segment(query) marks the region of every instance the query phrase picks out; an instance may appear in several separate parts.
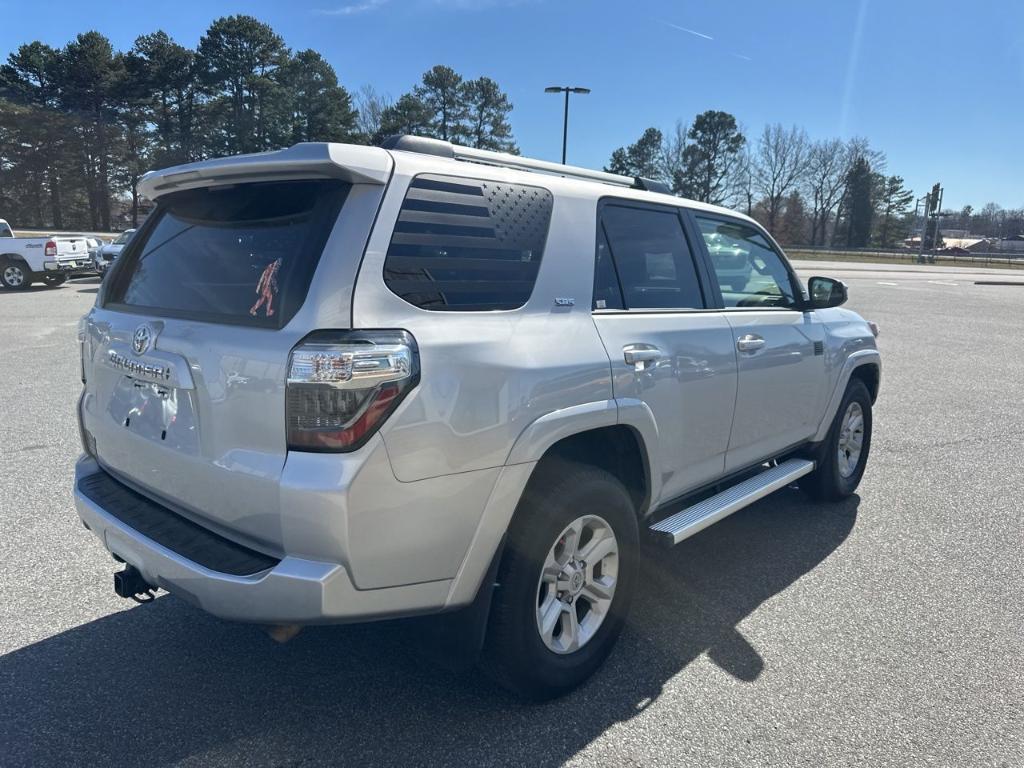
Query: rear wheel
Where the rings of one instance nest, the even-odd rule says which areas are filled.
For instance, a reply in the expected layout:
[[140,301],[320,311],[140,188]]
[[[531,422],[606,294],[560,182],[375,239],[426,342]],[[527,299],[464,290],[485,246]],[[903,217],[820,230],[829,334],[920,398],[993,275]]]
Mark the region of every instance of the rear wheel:
[[44,283],[49,287],[57,287],[63,285],[67,280],[67,275],[46,275],[43,279]]
[[544,474],[532,481],[517,510],[500,567],[485,646],[484,665],[490,675],[513,692],[533,700],[547,700],[569,692],[593,674],[608,656],[620,633],[630,605],[636,574],[638,539],[636,513],[627,490],[613,475],[592,467],[569,463],[552,464],[537,470]]
[[0,282],[5,288],[13,290],[21,290],[27,288],[32,283],[31,274],[23,263],[15,261],[7,261],[0,264]]
[[870,394],[864,383],[858,379],[853,379],[849,384],[826,439],[820,450],[815,471],[799,480],[800,487],[813,498],[819,500],[839,500],[852,494],[856,489],[863,475],[870,449],[872,424],[872,407]]

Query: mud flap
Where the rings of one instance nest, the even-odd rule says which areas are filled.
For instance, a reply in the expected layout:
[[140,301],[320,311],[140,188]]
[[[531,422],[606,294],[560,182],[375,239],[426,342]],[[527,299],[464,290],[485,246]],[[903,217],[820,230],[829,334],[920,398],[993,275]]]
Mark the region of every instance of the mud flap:
[[453,672],[466,672],[476,665],[483,647],[494,590],[500,587],[496,582],[497,573],[504,547],[503,537],[490,564],[475,598],[468,606],[454,611],[409,619],[409,628],[421,638],[418,644],[431,661]]

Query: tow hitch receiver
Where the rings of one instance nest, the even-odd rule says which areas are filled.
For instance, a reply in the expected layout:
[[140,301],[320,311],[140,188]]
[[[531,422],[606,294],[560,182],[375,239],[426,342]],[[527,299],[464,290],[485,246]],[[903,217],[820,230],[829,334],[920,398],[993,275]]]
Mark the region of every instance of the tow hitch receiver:
[[140,571],[133,566],[126,564],[125,570],[114,573],[114,590],[117,595],[123,598],[130,598],[139,603],[147,603],[155,600],[154,587],[145,581]]

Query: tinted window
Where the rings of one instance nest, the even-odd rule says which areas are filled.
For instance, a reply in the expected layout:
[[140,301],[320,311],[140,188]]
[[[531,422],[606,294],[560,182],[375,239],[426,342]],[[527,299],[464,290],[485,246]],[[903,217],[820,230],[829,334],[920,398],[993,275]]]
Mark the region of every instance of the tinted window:
[[624,304],[619,283],[603,226],[599,226],[597,241],[593,302],[592,309],[624,309]]
[[388,288],[407,302],[424,309],[453,311],[517,309],[525,304],[532,292],[543,254],[552,208],[552,196],[547,190],[525,185],[499,183],[425,174],[414,179],[405,197],[385,260],[383,277]]
[[679,217],[674,211],[613,205],[607,205],[602,208],[601,219],[621,286],[626,308],[702,308],[704,304],[694,263]]
[[741,222],[698,217],[697,222],[709,251],[713,268],[722,292],[724,305],[728,307],[748,307],[767,306],[792,307],[797,303],[790,275],[781,257],[773,248],[768,240],[755,228]]
[[154,225],[147,228],[141,240],[129,236],[125,262],[114,282],[109,301],[164,314],[278,327],[288,321],[301,304],[325,242],[348,187],[338,182],[304,181],[202,189],[173,194],[160,201]]

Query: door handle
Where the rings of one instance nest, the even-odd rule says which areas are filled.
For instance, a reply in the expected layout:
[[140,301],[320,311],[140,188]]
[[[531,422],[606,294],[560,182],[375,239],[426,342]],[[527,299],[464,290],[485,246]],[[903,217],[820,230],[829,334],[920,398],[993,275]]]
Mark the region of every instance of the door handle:
[[646,367],[646,363],[655,362],[662,358],[662,352],[655,346],[648,344],[637,343],[624,346],[623,349],[624,360],[627,365],[634,366],[636,370],[641,371]]
[[739,337],[736,343],[737,349],[742,352],[754,352],[764,347],[765,343],[764,338],[756,334],[749,333]]

